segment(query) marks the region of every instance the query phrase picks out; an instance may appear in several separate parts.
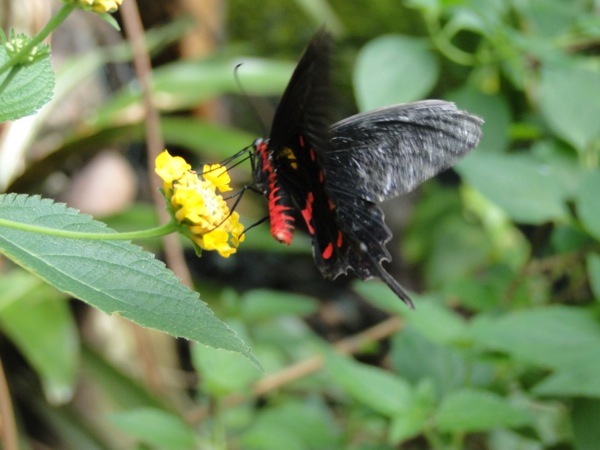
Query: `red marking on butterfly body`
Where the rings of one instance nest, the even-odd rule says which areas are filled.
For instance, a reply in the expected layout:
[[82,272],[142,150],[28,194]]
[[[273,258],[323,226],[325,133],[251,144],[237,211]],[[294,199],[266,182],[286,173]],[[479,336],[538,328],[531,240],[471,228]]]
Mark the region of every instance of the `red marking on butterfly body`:
[[294,218],[292,214],[293,208],[291,204],[291,200],[287,192],[281,188],[280,181],[278,177],[269,154],[268,145],[265,141],[260,140],[255,143],[254,147],[260,159],[260,169],[262,176],[266,178],[266,193],[268,198],[271,234],[278,241],[290,245],[293,237],[294,225]]

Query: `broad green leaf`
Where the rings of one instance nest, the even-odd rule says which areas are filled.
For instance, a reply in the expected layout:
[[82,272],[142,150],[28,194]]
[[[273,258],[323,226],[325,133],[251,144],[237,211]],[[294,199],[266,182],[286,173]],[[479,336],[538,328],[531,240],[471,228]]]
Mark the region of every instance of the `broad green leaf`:
[[[16,119],[33,114],[42,106],[50,100],[54,88],[55,78],[50,62],[50,55],[48,57],[38,60],[30,64],[14,66],[0,75],[0,122]],[[0,66],[7,62],[9,58],[4,46],[0,44]]]
[[595,297],[598,302],[600,302],[600,255],[594,254],[589,254],[587,258],[587,262],[588,274],[590,280],[590,284]]
[[[209,58],[194,60],[183,60],[162,66],[153,71],[153,92],[156,107],[163,111],[176,111],[196,106],[201,103],[224,94],[236,94],[241,92],[235,80],[234,71],[237,64],[243,63],[238,73],[245,90],[248,94],[265,95],[281,95],[286,87],[294,67],[292,63],[256,58],[243,60],[231,58],[221,55],[217,55]],[[144,116],[137,114],[141,100],[141,93],[136,85],[130,85],[120,92],[88,121],[88,125],[95,127],[103,127],[109,124],[140,122]]]
[[[196,117],[172,117],[168,116],[161,119],[161,128],[165,141],[170,145],[175,145],[199,151],[211,150],[215,155],[224,159],[230,156],[238,150],[240,150],[252,143],[256,136],[231,127],[227,127],[201,120]],[[248,163],[248,171],[250,166]]]
[[482,127],[483,134],[481,140],[475,152],[486,151],[502,152],[506,150],[509,144],[509,135],[508,131],[511,121],[511,114],[508,103],[503,96],[495,95],[487,95],[471,86],[472,85],[466,85],[460,89],[452,92],[445,98],[456,103],[458,107],[478,116],[484,119],[484,123]]
[[363,47],[358,55],[353,75],[356,100],[360,110],[364,111],[396,103],[409,102],[424,98],[431,90],[437,81],[439,73],[439,64],[436,56],[430,49],[427,40],[401,35],[388,35],[373,40]]
[[527,154],[512,155],[487,153],[475,151],[454,167],[467,182],[500,207],[514,220],[521,223],[538,224],[548,221],[559,220],[566,220],[568,214],[565,205],[565,193],[561,186],[556,180],[552,168]]
[[435,343],[427,339],[411,325],[393,337],[390,358],[392,366],[397,373],[401,373],[404,378],[415,384],[424,379],[431,380],[437,396],[440,397],[464,385],[477,386],[486,385],[493,381],[495,367],[490,363],[473,361],[454,347]]
[[600,399],[594,399],[576,398],[571,405],[572,411],[572,416],[571,416],[575,448],[578,450],[597,450],[600,439],[600,428],[598,425],[600,422]]
[[242,391],[248,388],[252,382],[256,380],[261,374],[256,367],[251,364],[249,360],[236,353],[226,351],[201,345],[196,345],[192,347],[192,360],[195,367],[201,375],[202,379],[201,386],[202,390],[216,397],[222,397],[229,394]]
[[381,414],[390,417],[396,417],[410,409],[414,399],[412,388],[407,381],[392,373],[373,366],[367,366],[338,355],[330,354],[327,358],[327,369],[333,380],[339,387],[358,402],[371,408]]
[[600,241],[600,196],[597,194],[600,193],[600,171],[594,171],[585,176],[579,187],[576,199],[577,211],[582,222],[586,229],[595,239]]
[[465,388],[465,389],[451,393],[443,400],[438,411],[436,419],[437,425],[441,431],[454,432],[478,432],[500,427],[518,427],[531,423],[531,418],[528,412],[511,404],[504,398],[492,392]]
[[389,430],[389,441],[392,443],[399,443],[407,439],[417,436],[429,427],[429,423],[431,415],[435,407],[435,399],[434,388],[432,384],[429,380],[421,380],[416,386],[414,393],[414,400],[409,407],[408,411],[404,411],[391,419]]
[[81,372],[85,379],[91,381],[98,396],[106,402],[121,411],[148,407],[148,408],[165,409],[169,400],[159,393],[152,393],[135,378],[107,360],[105,355],[100,354],[105,350],[97,350],[83,344],[81,348]]
[[597,119],[597,114],[600,109],[600,96],[594,94],[600,91],[600,72],[596,69],[586,67],[581,64],[566,64],[544,66],[541,73],[541,79],[538,100],[541,111],[548,124],[556,135],[568,142],[576,149],[581,152],[585,151],[596,141],[600,139],[600,123]]
[[595,351],[574,360],[569,366],[566,366],[561,368],[533,387],[532,392],[538,395],[555,397],[559,396],[572,397],[591,397],[600,398],[600,351]]
[[508,353],[518,360],[548,368],[577,370],[578,366],[587,360],[600,362],[600,328],[592,314],[581,308],[558,306],[554,306],[511,313],[497,319],[481,318],[473,321],[472,336],[478,343],[488,348]]
[[[366,282],[362,281],[357,281],[353,283],[353,289],[366,298],[375,306],[391,314],[403,316],[410,314],[412,311],[401,301],[398,298],[385,283],[378,281],[370,281]],[[420,301],[419,296],[409,292],[409,294],[415,303],[417,311],[420,309]]]
[[[143,326],[160,330],[177,337],[183,337],[213,347],[239,352],[256,362],[250,350],[228,326],[218,320],[197,294],[186,287],[159,261],[139,247],[123,241],[94,241],[56,237],[0,227],[0,251],[16,262],[58,289],[79,298],[109,314],[117,313],[126,318]],[[83,232],[109,233],[114,231],[75,210],[49,200],[25,195],[0,195],[0,219],[7,220],[50,228]]]
[[539,439],[535,438],[526,437],[521,433],[507,429],[500,428],[489,431],[488,437],[489,436],[488,440],[489,450],[505,450],[509,449],[514,450],[544,450],[544,445],[540,443]]
[[407,321],[417,330],[433,342],[443,343],[445,344],[461,342],[467,339],[467,328],[466,323],[460,316],[438,300],[431,298],[424,298],[424,300],[418,304],[418,311],[414,311],[406,315]]
[[79,348],[78,331],[65,296],[27,272],[16,270],[0,276],[0,292],[2,292],[2,304],[0,308],[0,328],[19,349],[40,377],[46,396],[51,403],[65,403],[71,399],[78,366]]
[[254,424],[241,437],[241,448],[268,450],[299,450],[340,448],[339,433],[333,418],[324,406],[315,402],[307,402],[297,403],[289,402],[260,410]]
[[245,319],[249,321],[263,320],[284,315],[289,315],[306,316],[315,312],[318,308],[318,302],[314,298],[298,294],[284,293],[267,290],[255,290],[245,293],[242,304],[242,314]]
[[163,410],[151,408],[141,408],[133,410],[119,413],[114,413],[109,416],[112,423],[117,427],[140,441],[149,445],[154,448],[158,448],[168,450],[190,449],[195,448],[196,436],[194,430],[179,417]]

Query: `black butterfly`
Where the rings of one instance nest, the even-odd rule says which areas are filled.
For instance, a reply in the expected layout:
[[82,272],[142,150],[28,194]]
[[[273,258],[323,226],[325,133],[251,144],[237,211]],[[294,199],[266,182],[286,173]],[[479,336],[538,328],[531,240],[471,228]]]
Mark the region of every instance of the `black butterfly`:
[[295,70],[276,111],[269,140],[257,139],[254,143],[254,178],[257,185],[268,198],[272,235],[281,242],[289,244],[293,237],[295,209],[300,212],[311,235],[315,262],[324,277],[332,279],[351,268],[362,279],[381,278],[399,298],[412,307],[412,301],[402,287],[382,266],[382,261],[391,259],[385,245],[391,238],[391,233],[384,221],[383,213],[376,203],[410,191],[423,181],[446,169],[477,145],[480,139],[482,120],[456,108],[453,103],[436,100],[394,105],[355,115],[332,125],[329,119],[330,103],[330,83],[329,79],[331,39],[326,31],[320,29],[310,41]]

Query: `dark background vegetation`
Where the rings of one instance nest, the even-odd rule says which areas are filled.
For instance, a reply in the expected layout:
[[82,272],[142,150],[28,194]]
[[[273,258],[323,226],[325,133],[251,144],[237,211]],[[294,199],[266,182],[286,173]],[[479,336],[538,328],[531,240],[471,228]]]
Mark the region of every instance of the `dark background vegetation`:
[[[199,260],[190,248],[185,255],[202,298],[248,342],[266,370],[262,374],[241,356],[178,341],[89,309],[3,261],[0,283],[0,353],[23,448],[108,449],[132,448],[189,449],[377,449],[594,450],[600,447],[600,179],[600,10],[592,0],[470,1],[414,0],[308,1],[234,0],[212,3],[139,1],[154,59],[156,100],[163,115],[162,132],[169,149],[198,163],[222,161],[265,133],[279,97],[304,46],[317,28],[326,22],[337,40],[334,70],[338,118],[389,103],[441,97],[485,119],[483,143],[453,170],[425,183],[417,192],[383,205],[393,233],[391,272],[416,295],[416,311],[409,311],[380,282],[324,281],[313,265],[308,238],[298,232],[290,249],[272,241],[266,224],[252,229],[237,254],[226,260],[207,253]],[[7,192],[34,193],[64,201],[120,230],[143,228],[156,222],[148,185],[138,87],[122,37],[89,14],[77,14],[54,36],[53,51],[59,79],[55,102],[25,131],[30,140],[17,146],[3,143],[2,151],[13,151],[23,170],[4,182]],[[265,216],[266,201],[248,191],[238,208],[246,226]],[[239,189],[251,180],[249,164],[242,164],[231,173]],[[238,75],[246,96],[234,81],[233,66],[244,59]],[[160,254],[159,242],[140,244]]]

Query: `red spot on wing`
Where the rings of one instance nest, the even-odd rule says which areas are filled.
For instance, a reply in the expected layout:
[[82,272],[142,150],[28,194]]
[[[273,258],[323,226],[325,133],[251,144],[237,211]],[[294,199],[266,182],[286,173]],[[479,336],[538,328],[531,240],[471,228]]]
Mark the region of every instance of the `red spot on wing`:
[[314,151],[314,149],[310,148],[309,153],[310,159],[313,161],[317,160],[316,159],[316,155]]
[[342,230],[338,230],[338,235],[336,245],[338,248],[342,247],[343,241],[343,235],[341,231]]
[[314,196],[312,192],[309,192],[307,197],[306,204],[305,208],[300,211],[304,219],[307,226],[308,230],[311,235],[314,235],[315,231],[313,226],[311,222],[312,222],[313,210]]
[[330,259],[333,254],[333,247],[332,243],[328,243],[321,255],[325,260]]
[[299,142],[301,147],[304,147],[305,145],[304,140],[302,135],[299,135]]

